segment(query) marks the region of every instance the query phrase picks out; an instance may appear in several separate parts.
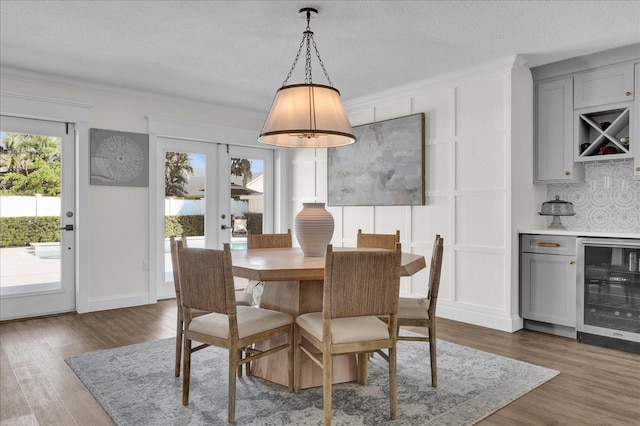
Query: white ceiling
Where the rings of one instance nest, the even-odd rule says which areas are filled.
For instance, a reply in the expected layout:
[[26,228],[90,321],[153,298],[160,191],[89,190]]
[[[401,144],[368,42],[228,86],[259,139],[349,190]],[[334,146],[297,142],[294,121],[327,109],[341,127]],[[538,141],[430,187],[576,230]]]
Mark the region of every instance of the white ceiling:
[[[519,55],[532,67],[568,58],[640,42],[640,1],[205,1],[23,1],[1,0],[0,5],[0,64],[4,74],[18,69],[138,91],[148,92],[266,113],[277,88],[281,86],[290,68],[306,25],[305,17],[297,15],[301,7],[311,6],[319,9],[319,15],[310,21],[317,45],[330,78],[346,102],[374,93]],[[289,84],[303,82],[304,64],[301,59]],[[318,64],[314,62],[313,82],[327,84]]]

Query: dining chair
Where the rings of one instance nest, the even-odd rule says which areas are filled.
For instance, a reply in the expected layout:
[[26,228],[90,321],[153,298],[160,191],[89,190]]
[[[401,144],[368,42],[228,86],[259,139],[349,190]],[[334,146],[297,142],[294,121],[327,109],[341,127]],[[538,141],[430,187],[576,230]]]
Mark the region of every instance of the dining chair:
[[401,294],[399,300],[397,327],[408,326],[426,327],[428,331],[428,337],[416,336],[399,336],[397,340],[410,341],[429,341],[431,377],[432,386],[437,388],[437,367],[436,344],[436,307],[438,296],[442,262],[444,240],[440,235],[436,235],[433,246],[428,287],[428,293],[426,297],[422,295]]
[[[182,307],[180,285],[179,266],[177,256],[177,249],[180,247],[187,247],[187,237],[183,234],[179,240],[172,236],[170,238],[170,248],[174,282],[177,306],[177,312],[175,362],[175,377],[179,377],[180,373],[181,365],[184,326],[183,321]],[[235,291],[237,305],[251,306],[252,302],[252,296],[242,291]],[[192,316],[198,316],[207,313],[206,311],[192,310]]]
[[356,244],[358,248],[379,248],[391,250],[395,250],[395,244],[400,242],[400,232],[398,229],[395,234],[385,234],[367,233],[363,233],[361,229],[358,229],[357,238],[357,244]]
[[258,234],[254,234],[249,231],[247,235],[247,249],[270,248],[281,248],[292,247],[292,238],[291,229],[288,229],[287,233]]
[[[288,229],[287,233],[257,234],[248,232],[247,237],[247,249],[272,248],[288,248],[292,247],[292,238],[291,229]],[[246,287],[245,292],[251,295],[253,304],[259,307],[264,285],[263,281],[249,280]]]
[[[322,312],[307,313],[296,317],[295,338],[295,390],[300,391],[301,358],[303,351],[316,364],[322,368],[324,419],[326,426],[331,424],[332,385],[333,379],[332,372],[333,356],[345,354],[357,354],[357,381],[362,385],[366,384],[368,354],[378,349],[388,349],[390,414],[391,420],[397,417],[396,351],[398,298],[400,281],[401,247],[397,243],[395,250],[347,251],[334,251],[330,243],[326,249]],[[378,315],[389,316],[388,324],[379,319]],[[308,350],[307,343],[314,348]]]
[[[243,365],[282,350],[288,350],[288,390],[293,392],[293,318],[286,313],[236,304],[230,245],[225,243],[223,250],[181,247],[177,249],[184,321],[184,339],[183,382],[182,401],[183,405],[189,405],[189,396],[191,361],[191,355],[202,348],[192,348],[192,341],[202,342],[207,345],[228,349],[228,423],[234,423],[235,416],[236,373]],[[286,342],[263,351],[253,348],[252,344],[279,336],[286,336]],[[211,312],[200,316],[193,316],[194,309]]]
[[[397,229],[395,234],[363,233],[361,229],[358,229],[357,238],[357,242],[356,244],[358,248],[376,248],[392,250],[395,249],[395,245],[400,242],[400,231]],[[374,353],[370,353],[367,355],[370,360]]]

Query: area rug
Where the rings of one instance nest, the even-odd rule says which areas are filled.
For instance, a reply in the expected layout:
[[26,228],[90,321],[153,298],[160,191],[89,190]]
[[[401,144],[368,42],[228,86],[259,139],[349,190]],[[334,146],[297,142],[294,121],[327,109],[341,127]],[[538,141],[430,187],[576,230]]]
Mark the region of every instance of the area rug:
[[[378,356],[371,358],[367,387],[353,383],[333,385],[333,425],[472,425],[557,375],[556,371],[440,340],[437,347],[438,359],[438,388],[431,387],[428,348],[425,342],[400,342],[398,353],[398,416],[396,421],[389,421],[388,378],[386,362]],[[227,425],[227,351],[211,347],[193,354],[189,406],[181,404],[181,378],[174,378],[174,339],[170,338],[75,356],[65,360],[117,425]],[[305,389],[297,393],[289,393],[285,387],[254,377],[244,377],[237,380],[236,425],[319,425],[323,424],[322,388]]]

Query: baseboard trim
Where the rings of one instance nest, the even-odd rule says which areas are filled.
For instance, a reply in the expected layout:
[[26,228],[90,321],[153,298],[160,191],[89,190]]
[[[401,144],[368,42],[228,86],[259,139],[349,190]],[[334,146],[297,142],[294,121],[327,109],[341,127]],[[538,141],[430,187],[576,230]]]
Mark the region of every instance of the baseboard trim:
[[523,328],[523,319],[517,315],[508,317],[485,313],[466,310],[449,306],[439,305],[437,308],[437,316],[439,317],[453,320],[507,332],[514,332]]
[[89,300],[88,307],[88,312],[116,309],[137,306],[149,304],[149,292],[143,292],[141,293],[137,293],[115,297],[93,298]]

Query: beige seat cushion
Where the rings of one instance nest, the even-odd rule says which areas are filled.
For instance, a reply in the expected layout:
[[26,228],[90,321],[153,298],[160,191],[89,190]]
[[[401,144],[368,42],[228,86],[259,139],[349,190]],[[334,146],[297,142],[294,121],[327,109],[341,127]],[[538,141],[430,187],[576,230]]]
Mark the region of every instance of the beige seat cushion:
[[400,293],[398,313],[398,318],[420,319],[424,319],[428,317],[429,300],[426,295]]
[[[293,323],[293,318],[286,313],[247,306],[237,306],[238,335],[240,339],[262,332],[289,324]],[[193,319],[189,327],[190,331],[209,335],[225,339],[229,339],[228,315],[217,313],[211,313]]]
[[[339,344],[384,339],[389,339],[388,325],[373,315],[365,317],[340,318],[332,319],[332,331],[333,343]],[[322,340],[323,321],[321,312],[302,314],[296,318],[296,324],[300,327],[306,330],[317,339]]]

